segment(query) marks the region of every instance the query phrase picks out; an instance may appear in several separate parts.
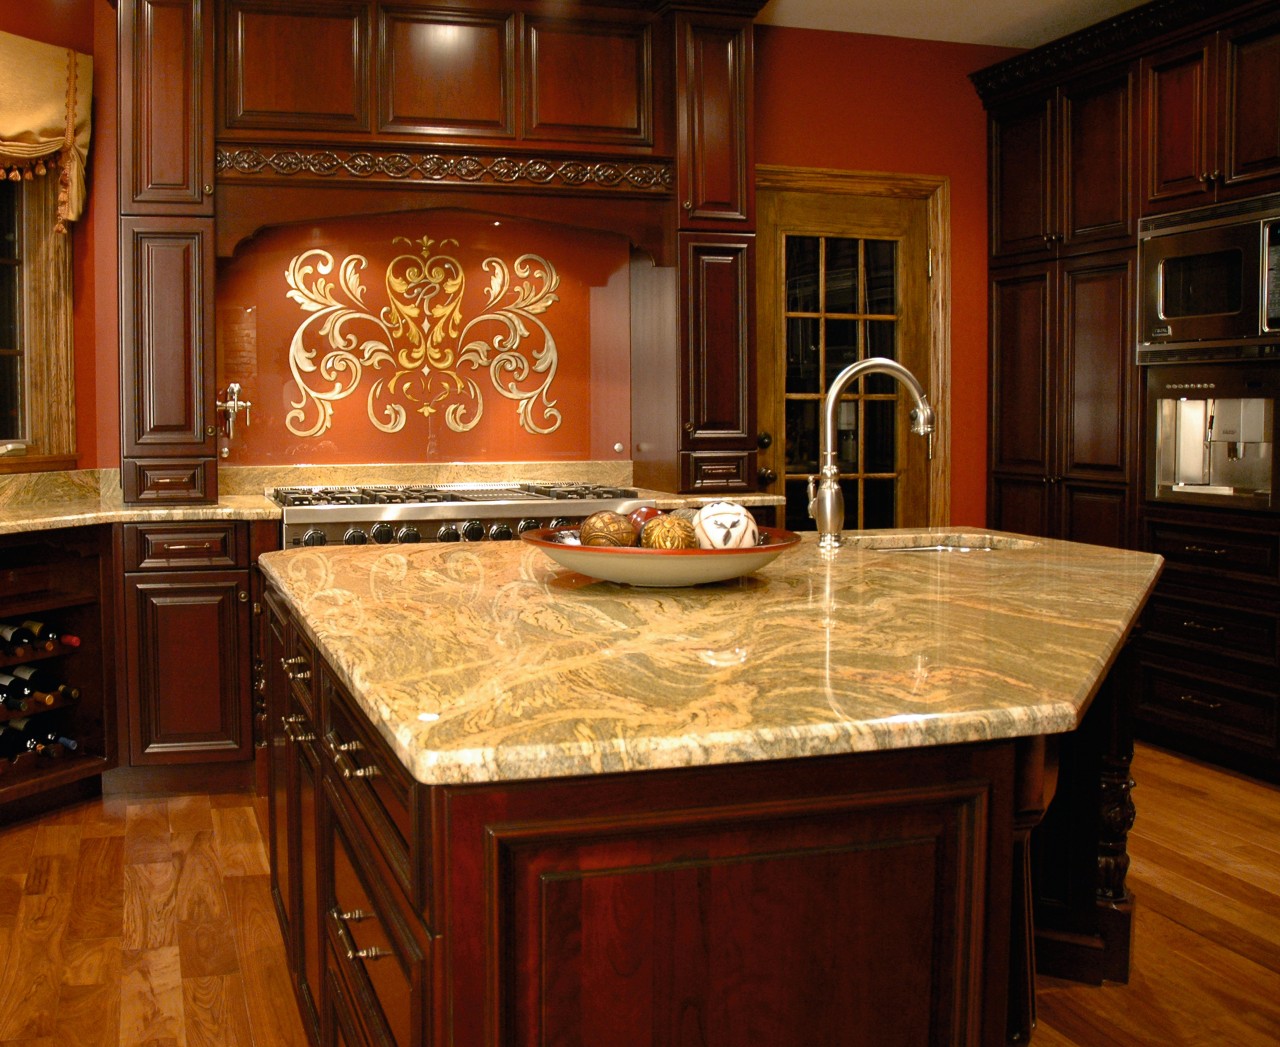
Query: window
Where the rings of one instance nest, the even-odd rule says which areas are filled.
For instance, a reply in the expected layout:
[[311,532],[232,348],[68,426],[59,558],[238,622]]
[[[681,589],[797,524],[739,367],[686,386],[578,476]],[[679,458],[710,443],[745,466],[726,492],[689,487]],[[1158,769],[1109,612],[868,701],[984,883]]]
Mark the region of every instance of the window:
[[39,178],[0,181],[0,473],[75,468],[74,357],[70,234],[56,231],[59,182],[56,170]]
[[6,179],[0,183],[0,448],[8,452],[25,449],[26,430],[24,384],[24,367],[20,321],[22,301],[21,214],[19,184]]

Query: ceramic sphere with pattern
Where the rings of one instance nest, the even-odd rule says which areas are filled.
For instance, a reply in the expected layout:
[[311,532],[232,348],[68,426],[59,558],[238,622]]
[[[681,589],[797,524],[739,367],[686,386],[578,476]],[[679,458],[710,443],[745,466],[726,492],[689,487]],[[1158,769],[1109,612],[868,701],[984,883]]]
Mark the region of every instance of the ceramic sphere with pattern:
[[708,549],[728,549],[755,546],[758,541],[758,527],[750,512],[742,506],[727,502],[714,502],[701,507],[694,522],[694,528],[699,548]]

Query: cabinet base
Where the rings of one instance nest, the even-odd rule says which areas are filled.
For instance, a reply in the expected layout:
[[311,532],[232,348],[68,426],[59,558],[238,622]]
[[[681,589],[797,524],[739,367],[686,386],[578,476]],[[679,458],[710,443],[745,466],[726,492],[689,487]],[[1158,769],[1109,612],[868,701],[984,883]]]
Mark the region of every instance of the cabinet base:
[[256,780],[254,760],[233,763],[146,767],[119,767],[102,775],[102,791],[106,794],[131,793],[147,795],[181,792],[222,793],[255,792]]

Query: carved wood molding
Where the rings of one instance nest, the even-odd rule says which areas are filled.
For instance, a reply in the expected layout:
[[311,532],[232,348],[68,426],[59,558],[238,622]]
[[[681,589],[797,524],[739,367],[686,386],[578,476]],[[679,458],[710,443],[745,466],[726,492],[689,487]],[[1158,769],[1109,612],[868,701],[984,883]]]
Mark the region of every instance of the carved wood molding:
[[221,180],[264,179],[322,179],[326,181],[399,183],[417,181],[435,184],[476,184],[503,185],[521,188],[572,189],[651,195],[671,195],[674,183],[673,164],[663,161],[598,160],[569,157],[521,157],[400,150],[350,150],[264,146],[218,146],[215,158],[215,172]]
[[1256,0],[1156,0],[1147,4],[970,75],[971,80],[985,105],[998,97],[1043,80],[1068,74],[1089,62],[1115,55],[1135,46],[1147,48],[1159,37],[1227,13],[1233,9],[1252,5]]

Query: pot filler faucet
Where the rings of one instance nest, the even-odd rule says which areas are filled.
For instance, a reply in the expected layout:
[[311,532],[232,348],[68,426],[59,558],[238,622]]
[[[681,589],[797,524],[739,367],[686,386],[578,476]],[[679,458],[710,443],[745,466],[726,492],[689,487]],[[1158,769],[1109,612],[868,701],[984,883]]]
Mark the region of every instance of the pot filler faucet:
[[894,377],[908,388],[914,397],[916,405],[911,414],[912,432],[929,437],[933,431],[933,413],[923,389],[918,380],[901,364],[889,358],[872,357],[851,364],[837,375],[824,399],[819,461],[821,470],[819,476],[810,476],[808,482],[809,516],[815,520],[820,534],[819,548],[832,550],[838,548],[845,519],[843,497],[838,481],[836,413],[840,395],[855,380],[864,374],[881,373]]

